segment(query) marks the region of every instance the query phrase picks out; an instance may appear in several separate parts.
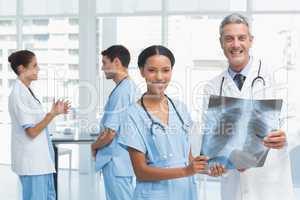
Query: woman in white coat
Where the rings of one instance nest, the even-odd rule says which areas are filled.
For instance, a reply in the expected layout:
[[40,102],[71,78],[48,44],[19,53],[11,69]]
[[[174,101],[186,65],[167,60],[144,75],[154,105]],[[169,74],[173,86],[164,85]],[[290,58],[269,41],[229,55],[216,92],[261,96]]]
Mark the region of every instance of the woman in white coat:
[[[265,99],[275,98],[275,84],[273,75],[274,73],[267,68],[266,63],[256,59],[249,55],[249,50],[252,45],[253,37],[250,32],[248,22],[246,18],[238,14],[233,14],[224,18],[220,27],[220,41],[225,55],[230,66],[221,74],[212,80],[208,82],[204,90],[205,96],[214,95],[218,95],[230,97],[244,98]],[[270,149],[264,167],[247,169],[229,170],[227,174],[222,177],[221,182],[221,192],[222,200],[294,200],[293,189],[291,178],[290,161],[287,146],[287,138],[283,128],[270,133],[262,141],[264,145]],[[204,98],[204,111],[208,104],[208,98]],[[205,111],[202,116],[205,118]]]
[[30,87],[31,82],[37,80],[38,78],[39,67],[35,56],[33,52],[25,50],[21,50],[11,54],[8,59],[12,69],[16,74],[18,76],[13,87],[9,97],[9,112],[11,119],[11,146],[12,170],[19,176],[22,186],[23,200],[55,200],[56,194],[54,187],[53,173],[55,173],[54,162],[54,153],[52,144],[50,140],[48,125],[57,115],[68,112],[69,106],[69,102],[59,101],[53,103],[51,111],[46,114],[43,112],[41,103],[34,94]]

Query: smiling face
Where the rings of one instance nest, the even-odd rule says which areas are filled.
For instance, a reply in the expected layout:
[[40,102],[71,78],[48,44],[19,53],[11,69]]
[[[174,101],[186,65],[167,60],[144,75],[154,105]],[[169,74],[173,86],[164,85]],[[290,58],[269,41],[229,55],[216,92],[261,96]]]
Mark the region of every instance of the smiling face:
[[223,27],[223,31],[220,40],[221,46],[224,52],[224,53],[228,60],[230,67],[235,71],[240,71],[246,66],[249,61],[249,51],[252,45],[253,38],[254,37],[249,34],[249,29],[246,25],[241,23],[242,24],[230,23],[232,24],[228,24]]
[[144,67],[140,68],[140,71],[143,78],[145,78],[147,85],[147,92],[151,94],[158,95],[163,95],[165,90],[167,87],[171,79],[172,75],[172,69],[171,62],[168,57],[161,55],[153,55],[147,59],[145,64]]

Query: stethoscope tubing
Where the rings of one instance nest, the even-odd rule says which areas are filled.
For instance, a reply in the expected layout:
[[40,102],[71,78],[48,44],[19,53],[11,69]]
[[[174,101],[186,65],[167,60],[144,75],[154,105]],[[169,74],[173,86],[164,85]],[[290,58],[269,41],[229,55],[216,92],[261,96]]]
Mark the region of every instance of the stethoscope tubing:
[[[252,80],[251,87],[251,92],[254,87],[256,81],[257,82],[259,80],[261,80],[263,84],[263,86],[266,86],[266,83],[264,79],[260,74],[261,68],[261,60],[259,60],[259,67],[257,76]],[[225,76],[223,76],[221,82],[219,94],[219,96],[222,96],[223,87],[225,79]]]
[[[151,116],[144,104],[143,97],[144,97],[146,93],[144,93],[141,98],[141,105],[146,114],[150,120],[151,122],[151,135],[153,135],[153,129],[154,125],[158,125],[160,127],[165,131],[165,130],[164,126],[159,123],[154,121],[154,120]],[[176,113],[177,117],[178,117],[182,124],[183,125],[184,125],[184,121],[180,114],[179,113],[173,101],[165,94],[166,97],[171,104]]]

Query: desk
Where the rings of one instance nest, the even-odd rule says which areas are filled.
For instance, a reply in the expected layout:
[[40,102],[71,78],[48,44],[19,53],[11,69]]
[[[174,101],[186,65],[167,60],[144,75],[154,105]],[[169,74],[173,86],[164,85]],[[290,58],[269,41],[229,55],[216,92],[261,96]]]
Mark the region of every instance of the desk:
[[74,134],[76,135],[70,134],[72,135],[66,135],[62,133],[58,133],[60,134],[53,134],[51,138],[52,138],[52,143],[54,148],[55,164],[55,168],[56,172],[54,175],[54,180],[56,195],[56,199],[58,199],[58,158],[58,150],[56,145],[61,144],[90,144],[94,142],[97,138],[97,136],[84,135]]

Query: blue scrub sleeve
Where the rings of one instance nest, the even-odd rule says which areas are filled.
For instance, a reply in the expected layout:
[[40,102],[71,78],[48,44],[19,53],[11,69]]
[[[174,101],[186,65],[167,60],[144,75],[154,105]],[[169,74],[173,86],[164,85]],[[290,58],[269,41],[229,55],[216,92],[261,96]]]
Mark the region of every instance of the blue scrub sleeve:
[[119,132],[118,131],[120,127],[122,115],[123,115],[126,109],[132,102],[130,102],[130,97],[129,99],[128,94],[122,94],[122,92],[118,94],[113,94],[109,99],[107,106],[106,104],[105,112],[102,119],[102,123],[101,121],[103,127],[111,129],[117,132]]
[[[146,154],[146,145],[144,140],[142,136],[142,134],[138,128],[137,124],[142,123],[144,122],[138,122],[138,117],[136,120],[127,115],[126,114],[120,128],[120,133],[118,141],[119,144],[126,149],[129,147],[137,150],[145,154]],[[144,127],[144,124],[140,124],[139,128],[140,127]]]
[[34,124],[25,124],[23,125],[22,126],[22,127],[25,131],[27,128],[31,128],[35,126]]

